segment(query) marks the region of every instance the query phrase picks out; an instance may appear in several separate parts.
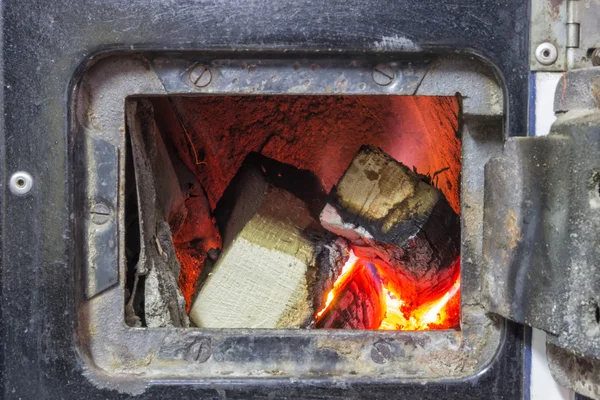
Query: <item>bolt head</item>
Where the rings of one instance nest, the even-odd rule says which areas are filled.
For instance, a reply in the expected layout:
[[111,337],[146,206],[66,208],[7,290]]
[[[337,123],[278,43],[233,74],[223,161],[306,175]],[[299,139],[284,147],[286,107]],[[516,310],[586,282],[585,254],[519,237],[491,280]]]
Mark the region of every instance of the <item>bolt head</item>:
[[203,64],[199,64],[194,66],[190,72],[189,75],[190,82],[197,87],[204,87],[211,83],[212,78],[212,74],[209,68]]
[[592,52],[591,59],[593,65],[596,66],[600,66],[600,48],[597,48]]
[[391,84],[394,80],[396,76],[395,72],[391,66],[384,64],[378,64],[373,70],[372,75],[374,82],[381,86],[387,86]]
[[13,174],[10,178],[9,183],[9,187],[12,193],[16,195],[24,195],[28,193],[32,189],[33,185],[33,180],[32,176],[28,173],[24,171],[18,171]]
[[92,222],[97,225],[101,225],[107,223],[110,218],[110,209],[105,204],[101,203],[97,203],[92,206],[90,211],[91,217]]
[[198,363],[203,363],[207,361],[211,357],[212,353],[212,348],[210,340],[204,338],[194,342],[190,345],[186,354],[184,358],[189,361],[194,361]]

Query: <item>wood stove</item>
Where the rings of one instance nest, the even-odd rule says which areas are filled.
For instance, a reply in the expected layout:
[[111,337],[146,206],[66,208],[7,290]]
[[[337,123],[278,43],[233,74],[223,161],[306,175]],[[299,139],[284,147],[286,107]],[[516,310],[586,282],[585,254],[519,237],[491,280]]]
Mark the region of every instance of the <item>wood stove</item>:
[[[36,0],[2,4],[2,105],[1,168],[5,190],[1,192],[2,224],[0,389],[5,398],[122,398],[126,396],[226,398],[529,398],[530,326],[547,331],[549,363],[559,383],[598,398],[600,362],[598,335],[598,152],[597,67],[565,72],[554,105],[559,117],[549,138],[527,138],[529,70],[554,69],[567,61],[563,46],[579,68],[593,62],[596,46],[573,33],[584,21],[569,19],[569,43],[540,41],[539,17],[531,24],[529,2],[484,0],[476,10],[469,3],[356,1],[323,3],[299,0],[273,3],[108,1],[46,2]],[[549,2],[549,15],[561,16],[580,2]],[[559,51],[555,66],[543,56],[545,48]],[[539,43],[542,62],[527,63]]]

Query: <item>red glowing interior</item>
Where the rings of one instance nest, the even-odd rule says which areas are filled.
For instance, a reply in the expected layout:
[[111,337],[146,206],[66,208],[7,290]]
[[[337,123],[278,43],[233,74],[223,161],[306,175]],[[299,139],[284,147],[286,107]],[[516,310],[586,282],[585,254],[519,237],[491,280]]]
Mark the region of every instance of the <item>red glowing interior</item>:
[[[323,308],[316,313],[315,318],[319,320],[342,289],[352,280],[357,279],[357,274],[362,274],[366,270],[362,267],[367,263],[373,266],[381,278],[381,289],[384,294],[384,303],[382,308],[385,313],[378,329],[383,330],[413,330],[446,329],[455,327],[459,324],[460,296],[460,276],[457,276],[451,288],[439,298],[413,308],[407,309],[401,293],[395,292],[384,284],[385,271],[369,260],[363,259],[357,256],[351,251],[349,258],[342,270],[341,274],[334,283],[334,287],[327,295]],[[459,258],[455,262],[460,263]]]
[[[210,208],[214,208],[248,153],[253,151],[299,168],[312,171],[321,181],[323,187],[327,192],[336,184],[361,146],[366,144],[378,147],[397,160],[422,174],[434,177],[433,182],[442,192],[456,213],[460,212],[461,141],[459,135],[459,98],[450,97],[359,96],[213,96],[192,98],[152,99],[159,126],[171,136],[182,160],[197,177],[207,194]],[[402,298],[402,293],[394,293],[381,282],[385,299],[383,309],[385,316],[379,329],[445,329],[458,326],[460,310],[460,277],[456,276],[455,282],[444,295],[415,309],[408,309]],[[180,285],[189,309],[206,253],[175,245],[181,265]],[[320,316],[349,279],[358,279],[362,265],[370,263],[379,274],[382,270],[370,262],[352,255],[316,317]],[[188,231],[199,227],[187,226]]]

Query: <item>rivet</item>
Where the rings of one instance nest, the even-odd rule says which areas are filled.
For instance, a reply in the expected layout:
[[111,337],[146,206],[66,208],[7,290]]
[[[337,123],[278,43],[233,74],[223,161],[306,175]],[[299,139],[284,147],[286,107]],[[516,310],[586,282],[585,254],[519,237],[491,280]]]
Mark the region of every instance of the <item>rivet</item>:
[[24,171],[18,171],[13,174],[10,178],[9,183],[9,187],[12,193],[16,195],[24,195],[28,193],[31,189],[33,185],[33,180],[32,176],[28,173]]
[[535,55],[538,62],[543,65],[551,65],[557,60],[558,54],[556,47],[551,43],[546,42],[542,43],[536,48]]

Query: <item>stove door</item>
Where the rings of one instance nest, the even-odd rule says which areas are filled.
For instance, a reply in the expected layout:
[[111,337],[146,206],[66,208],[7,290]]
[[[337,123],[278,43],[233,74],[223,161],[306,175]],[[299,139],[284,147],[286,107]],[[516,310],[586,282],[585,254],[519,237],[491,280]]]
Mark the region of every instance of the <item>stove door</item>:
[[511,320],[544,330],[548,333],[548,358],[553,375],[558,382],[580,393],[596,398],[600,397],[600,76],[600,67],[568,72],[558,84],[555,107],[558,118],[547,137],[513,137],[506,142],[503,155],[486,164],[483,239],[483,260],[482,301],[486,308]]

